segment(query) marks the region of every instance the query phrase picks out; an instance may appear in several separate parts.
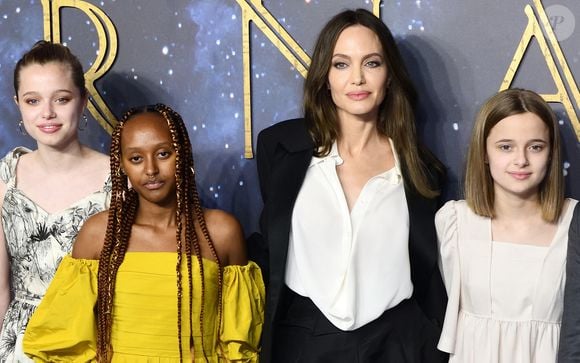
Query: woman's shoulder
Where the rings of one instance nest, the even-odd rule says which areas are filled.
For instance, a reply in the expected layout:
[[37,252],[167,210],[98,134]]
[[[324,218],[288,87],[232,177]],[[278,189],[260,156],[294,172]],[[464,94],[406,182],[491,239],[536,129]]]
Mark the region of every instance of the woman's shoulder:
[[85,146],[83,146],[84,157],[88,163],[90,163],[92,167],[95,167],[101,170],[109,170],[110,164],[110,160],[109,156],[103,153]]
[[449,200],[438,210],[437,214],[446,216],[453,215],[471,215],[475,216],[476,215],[471,209],[468,204],[466,200]]
[[283,136],[288,134],[288,132],[305,131],[306,127],[305,120],[302,118],[296,118],[294,119],[290,119],[276,123],[260,131],[259,135],[268,136]]
[[267,154],[271,154],[275,152],[277,146],[280,145],[288,152],[298,152],[308,150],[312,150],[314,147],[314,142],[309,132],[304,119],[300,118],[283,121],[263,129],[258,136],[258,153],[263,152]]
[[208,231],[218,255],[225,265],[232,264],[245,264],[247,259],[246,252],[246,248],[243,230],[241,225],[235,216],[225,211],[217,209],[204,209],[204,216]]
[[31,152],[32,151],[24,147],[16,147],[8,152],[0,161],[0,181],[6,184],[10,179],[14,177],[16,170],[16,166],[20,157]]
[[82,167],[84,172],[83,176],[94,183],[96,180],[105,191],[109,191],[111,182],[110,177],[110,160],[109,156],[100,152],[85,146],[83,146],[83,158],[84,162]]
[[103,247],[105,238],[108,221],[109,211],[107,210],[95,214],[88,218],[83,224],[78,234],[73,246],[72,255],[74,258],[85,259],[98,259],[101,251]]

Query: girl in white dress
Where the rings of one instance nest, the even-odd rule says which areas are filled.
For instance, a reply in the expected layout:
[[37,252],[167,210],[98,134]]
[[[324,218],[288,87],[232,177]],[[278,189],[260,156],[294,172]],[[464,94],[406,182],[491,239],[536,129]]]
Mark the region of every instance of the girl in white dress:
[[465,180],[465,200],[448,202],[436,215],[436,226],[440,250],[440,266],[449,297],[443,330],[438,346],[440,350],[451,353],[450,362],[473,362],[540,363],[556,361],[562,313],[568,229],[576,201],[564,198],[564,187],[558,126],[553,112],[544,100],[534,92],[520,89],[510,89],[496,94],[483,105],[476,119],[469,149]]
[[29,361],[22,351],[22,338],[30,317],[40,302],[63,256],[71,252],[73,242],[84,221],[91,215],[106,209],[110,195],[109,157],[82,144],[79,139],[79,130],[86,128],[87,118],[82,115],[89,99],[81,63],[64,45],[39,40],[17,63],[14,72],[14,99],[20,111],[21,117],[18,127],[35,140],[37,148],[32,151],[22,147],[15,148],[0,160],[0,214],[2,221],[0,225],[0,321],[2,325],[0,336],[0,362],[15,362]]

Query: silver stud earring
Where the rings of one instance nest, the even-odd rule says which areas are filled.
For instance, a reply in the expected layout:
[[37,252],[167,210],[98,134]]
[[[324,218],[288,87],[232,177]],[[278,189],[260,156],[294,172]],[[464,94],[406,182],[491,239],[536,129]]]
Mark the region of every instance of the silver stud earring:
[[86,129],[88,125],[88,119],[86,115],[86,114],[83,113],[82,118],[83,122],[82,127],[80,124],[78,128],[80,132]]
[[24,127],[23,122],[23,120],[20,120],[18,124],[18,128],[19,132],[23,135],[27,135],[27,134]]

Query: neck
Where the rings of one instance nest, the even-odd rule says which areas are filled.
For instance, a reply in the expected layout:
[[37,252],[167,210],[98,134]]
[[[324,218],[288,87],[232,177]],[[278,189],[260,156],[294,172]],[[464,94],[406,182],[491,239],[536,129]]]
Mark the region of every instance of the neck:
[[340,122],[340,133],[337,141],[337,145],[341,155],[358,155],[374,145],[388,143],[388,139],[385,135],[380,135],[376,127],[376,122],[370,122],[358,120],[349,120],[345,122]]
[[151,203],[140,198],[139,205],[135,219],[135,223],[158,227],[162,229],[170,227],[175,227],[177,218],[176,219],[177,203],[169,203],[166,205],[162,205]]
[[496,196],[494,202],[494,211],[496,216],[495,219],[523,220],[540,216],[541,218],[541,206],[540,206],[537,194],[533,194],[526,198],[498,193],[496,190]]
[[61,173],[63,171],[78,167],[82,159],[86,156],[87,152],[86,148],[77,141],[71,143],[64,148],[55,148],[44,145],[39,145],[38,148],[34,154],[35,159],[39,166],[45,170],[57,173]]

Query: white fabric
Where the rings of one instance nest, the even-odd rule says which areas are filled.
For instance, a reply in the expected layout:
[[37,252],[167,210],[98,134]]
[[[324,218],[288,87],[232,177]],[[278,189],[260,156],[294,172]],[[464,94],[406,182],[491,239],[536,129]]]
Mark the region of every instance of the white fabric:
[[[368,180],[350,212],[335,168],[342,163],[335,144],[328,156],[320,158],[313,157],[293,210],[285,279],[287,286],[300,295],[309,297],[334,326],[342,330],[354,330],[376,319],[386,310],[395,306],[412,295],[413,289],[411,278],[408,246],[409,218],[402,177],[398,161],[395,154],[395,167]],[[390,143],[394,154],[394,146]]]
[[563,305],[568,229],[576,201],[569,200],[559,221],[556,233],[550,245],[545,247],[491,241],[491,220],[474,214],[464,201],[451,201],[438,211],[435,220],[441,257],[440,265],[449,298],[442,334],[438,346],[440,350],[451,353],[450,362],[469,362],[540,363],[556,361]]

